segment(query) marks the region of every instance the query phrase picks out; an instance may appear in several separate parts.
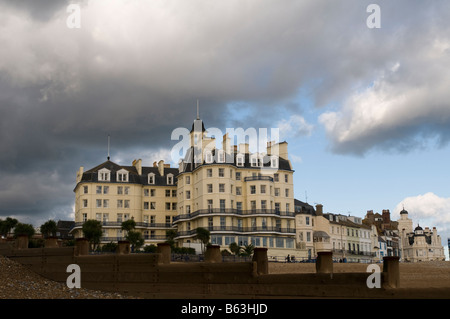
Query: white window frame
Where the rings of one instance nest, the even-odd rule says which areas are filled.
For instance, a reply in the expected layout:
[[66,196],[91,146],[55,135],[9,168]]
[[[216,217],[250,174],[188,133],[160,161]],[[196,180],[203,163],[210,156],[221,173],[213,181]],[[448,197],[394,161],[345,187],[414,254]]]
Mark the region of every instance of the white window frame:
[[155,183],[155,174],[153,173],[149,173],[148,176],[148,184],[154,185]]
[[106,169],[107,168],[102,168],[102,169],[98,171],[98,180],[101,181],[110,181],[111,175],[111,174],[110,170]]
[[116,181],[119,182],[128,182],[129,180],[129,173],[128,171],[124,169],[120,169],[120,170],[116,172]]

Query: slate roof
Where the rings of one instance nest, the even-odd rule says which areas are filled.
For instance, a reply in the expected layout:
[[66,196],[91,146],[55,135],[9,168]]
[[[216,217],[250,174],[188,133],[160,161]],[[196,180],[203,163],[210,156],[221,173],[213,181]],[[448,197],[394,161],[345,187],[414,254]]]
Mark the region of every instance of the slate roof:
[[[142,167],[142,173],[140,176],[134,166],[122,166],[115,163],[107,159],[107,161],[83,173],[81,180],[81,182],[98,182],[98,171],[105,168],[111,171],[110,180],[108,183],[124,183],[116,180],[116,174],[118,170],[124,169],[129,172],[129,178],[127,183],[136,184],[148,185],[148,173],[155,173],[155,184],[150,185],[163,186],[175,186],[177,181],[176,177],[178,174],[178,169],[165,167],[164,170],[164,177],[159,172],[158,167]],[[173,174],[174,178],[174,184],[167,184],[167,174]]]

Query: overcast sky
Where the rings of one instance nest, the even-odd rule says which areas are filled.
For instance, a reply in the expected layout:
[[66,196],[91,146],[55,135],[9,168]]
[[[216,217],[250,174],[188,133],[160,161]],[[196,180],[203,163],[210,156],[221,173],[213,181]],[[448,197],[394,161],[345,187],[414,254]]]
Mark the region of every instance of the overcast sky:
[[[445,242],[450,233],[449,159],[450,155],[450,1],[351,1],[228,0],[200,1],[122,1],[0,0],[0,218],[10,216],[38,225],[49,219],[72,219],[76,171],[81,166],[90,169],[107,159],[107,135],[111,134],[111,158],[119,164],[130,165],[133,159],[142,158],[145,166],[160,158],[170,160],[171,132],[178,127],[190,128],[196,115],[196,102],[200,100],[200,112],[206,126],[220,128],[279,127],[282,138],[287,141],[295,172],[295,195],[299,200],[323,204],[325,211],[362,216],[369,210],[390,209],[395,220],[404,204],[416,224],[437,227]],[[70,29],[67,25],[69,2],[81,6],[81,28]],[[367,6],[372,3],[378,4],[381,10],[381,28],[369,28]]]

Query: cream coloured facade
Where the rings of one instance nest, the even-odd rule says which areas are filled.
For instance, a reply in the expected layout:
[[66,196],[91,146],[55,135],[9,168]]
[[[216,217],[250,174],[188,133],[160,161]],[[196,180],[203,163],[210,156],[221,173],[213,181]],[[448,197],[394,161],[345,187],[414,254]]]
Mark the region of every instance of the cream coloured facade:
[[135,160],[132,166],[121,166],[109,160],[92,169],[85,171],[81,166],[77,174],[77,183],[75,189],[75,226],[71,231],[75,238],[82,237],[82,224],[89,219],[99,220],[102,224],[103,234],[101,243],[113,242],[124,239],[125,234],[121,230],[122,222],[132,218],[136,223],[136,229],[141,231],[147,244],[166,241],[166,230],[173,229],[172,222],[174,217],[177,213],[177,200],[176,179],[177,169],[171,168],[162,161],[153,163],[153,167],[142,167],[142,160]]
[[435,226],[432,230],[426,226],[424,230],[419,225],[413,229],[413,221],[408,217],[408,213],[404,208],[400,213],[400,218],[398,222],[398,226],[402,245],[401,250],[402,259],[405,261],[413,262],[439,260],[445,260],[444,249],[442,245],[440,234],[439,236]]
[[[211,243],[219,245],[224,249],[234,242],[241,246],[252,244],[256,247],[268,247],[268,255],[293,255],[304,256],[305,251],[295,249],[295,224],[293,170],[287,154],[287,142],[277,144],[268,143],[266,152],[250,153],[248,144],[231,145],[229,134],[224,134],[221,149],[216,148],[216,142],[214,138],[207,137],[203,122],[197,118],[192,128],[190,137],[191,147],[180,164],[177,178],[178,202],[178,214],[173,221],[178,230],[177,238],[179,245],[188,246],[195,241],[196,228],[200,227],[208,229],[211,235]],[[276,153],[271,151],[278,149]]]

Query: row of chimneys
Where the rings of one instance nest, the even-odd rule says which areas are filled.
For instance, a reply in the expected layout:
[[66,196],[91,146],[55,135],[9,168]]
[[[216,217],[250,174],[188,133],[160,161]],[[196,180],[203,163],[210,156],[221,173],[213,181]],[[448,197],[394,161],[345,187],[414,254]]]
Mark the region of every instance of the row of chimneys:
[[[164,176],[164,168],[170,168],[170,164],[164,164],[164,160],[160,160],[159,162],[153,162],[153,167],[158,167],[158,170],[161,176]],[[136,160],[136,158],[132,163],[132,164],[136,169],[139,175],[142,175],[142,160],[140,159]]]

